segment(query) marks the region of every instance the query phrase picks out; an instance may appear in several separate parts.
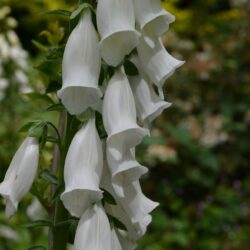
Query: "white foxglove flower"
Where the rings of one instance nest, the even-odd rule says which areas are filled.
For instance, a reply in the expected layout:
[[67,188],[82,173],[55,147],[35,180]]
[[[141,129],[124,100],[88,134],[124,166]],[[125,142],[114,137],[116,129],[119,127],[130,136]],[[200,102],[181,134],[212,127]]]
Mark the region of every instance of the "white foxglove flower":
[[169,26],[169,24],[175,21],[175,17],[164,9],[162,8],[160,0],[133,0],[134,7],[135,13],[136,21],[142,31],[146,33],[150,33],[152,32],[158,36],[162,35],[162,34],[168,30]]
[[138,43],[139,37],[139,33],[135,29],[135,19],[133,5],[131,0],[104,0],[98,1],[97,10],[97,22],[98,30],[101,36],[100,48],[102,57],[106,63],[113,66],[117,66],[123,60],[124,56],[128,54],[135,48]]
[[139,179],[140,177],[148,172],[147,168],[139,164],[135,159],[135,155],[134,150],[136,149],[130,149],[126,151],[113,150],[113,149],[108,146],[107,149],[107,159],[109,167],[111,172],[112,178],[112,184],[115,191],[119,196],[124,196],[123,189],[126,186]]
[[91,19],[91,12],[87,9],[84,13],[79,22],[71,34],[66,45],[65,52],[64,51],[62,70],[63,84],[62,89],[58,91],[58,95],[64,105],[71,114],[79,114],[85,111],[89,107],[96,108],[102,94],[98,87],[98,83],[101,66],[101,58],[99,52],[99,45],[98,36]]
[[91,118],[76,134],[73,139],[69,148],[66,159],[64,172],[65,186],[65,191],[61,196],[61,200],[72,216],[80,217],[83,213],[85,209],[95,202],[99,201],[102,197],[102,192],[99,188],[99,185],[102,173],[103,163],[102,145],[97,131],[95,125],[95,119]]
[[171,104],[163,100],[158,96],[153,88],[152,84],[148,83],[142,76],[143,75],[136,75],[138,76],[133,76],[129,77],[129,81],[130,81],[134,96],[136,105],[137,115],[138,117],[142,122],[146,120],[150,122],[151,122],[158,116],[163,112],[163,110],[171,106]]
[[111,150],[118,151],[124,151],[134,147],[140,143],[144,136],[148,135],[149,133],[147,129],[144,129],[138,126],[136,122],[136,111],[134,99],[133,94],[126,76],[122,69],[118,69],[115,73],[111,79],[107,87],[103,103],[103,120],[105,128],[108,134],[107,145]]
[[133,183],[129,186],[124,187],[124,197],[120,197],[116,192],[112,184],[111,175],[107,164],[104,164],[104,169],[101,183],[101,187],[108,191],[115,198],[117,205],[106,204],[105,209],[109,214],[115,217],[123,223],[126,227],[128,231],[128,238],[133,241],[136,240],[145,234],[147,227],[151,221],[151,215],[148,214],[159,205],[157,203],[152,201],[145,197],[141,190],[139,182],[137,181]]
[[6,202],[6,216],[9,217],[13,215],[17,209],[19,202],[23,197],[29,190],[35,178],[36,172],[38,167],[39,157],[39,144],[37,138],[27,137],[21,145],[14,156],[11,162],[3,181],[0,185],[0,194],[5,198]]
[[184,62],[176,59],[169,54],[166,50],[160,38],[146,36],[140,38],[140,42],[137,48],[140,61],[143,69],[147,74],[151,81],[159,87],[161,88],[165,82],[167,78],[173,74],[177,68],[181,66]]
[[74,250],[111,250],[111,230],[108,218],[101,204],[95,204],[94,206],[90,206],[82,215],[78,225],[75,237],[74,246]]
[[141,187],[139,181],[134,181],[131,185],[124,187],[124,197],[118,197],[118,199],[123,208],[134,223],[141,222],[148,224],[150,223],[148,218],[148,214],[152,212],[159,204],[160,203],[154,202],[146,197],[142,192]]

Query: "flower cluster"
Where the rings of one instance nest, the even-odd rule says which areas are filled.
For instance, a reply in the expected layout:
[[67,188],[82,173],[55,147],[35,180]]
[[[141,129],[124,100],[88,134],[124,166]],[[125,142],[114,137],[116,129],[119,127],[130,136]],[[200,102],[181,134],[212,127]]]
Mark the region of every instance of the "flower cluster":
[[[135,249],[137,240],[145,234],[146,230],[152,219],[150,213],[159,205],[146,197],[141,190],[139,178],[149,170],[136,161],[135,149],[145,136],[150,136],[148,126],[162,111],[171,105],[163,99],[162,88],[165,81],[183,62],[174,58],[166,51],[160,38],[163,33],[167,31],[170,23],[174,21],[174,16],[163,9],[160,0],[107,0],[98,2],[96,13],[97,31],[94,24],[91,8],[83,8],[79,21],[70,35],[66,45],[63,58],[62,72],[63,86],[57,93],[62,103],[71,115],[79,115],[90,109],[101,113],[107,135],[106,139],[101,140],[96,125],[95,112],[74,136],[67,153],[65,162],[64,171],[65,190],[60,197],[65,207],[73,217],[80,218],[75,237],[74,249],[101,249],[106,250]],[[20,199],[28,189],[34,177],[34,173],[37,167],[38,153],[36,139],[28,138],[21,147],[14,158],[4,181],[0,186],[0,192],[7,200],[7,215],[11,215],[15,210]],[[113,69],[113,73],[106,76],[100,84],[100,76],[103,66]],[[125,59],[137,70],[135,74],[126,74]],[[26,168],[32,169],[28,182],[21,174]],[[110,203],[105,201],[105,192],[112,196],[116,202]],[[23,187],[18,181],[26,182],[23,188],[16,192],[16,187]],[[115,222],[119,221],[125,228],[118,227]],[[23,161],[17,162],[20,157],[21,153]],[[11,190],[13,195],[9,194]]]

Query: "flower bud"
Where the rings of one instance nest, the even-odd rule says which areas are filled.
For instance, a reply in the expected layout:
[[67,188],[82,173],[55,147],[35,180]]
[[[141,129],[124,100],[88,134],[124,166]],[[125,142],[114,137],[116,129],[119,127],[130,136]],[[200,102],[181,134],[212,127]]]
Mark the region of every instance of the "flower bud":
[[39,144],[37,138],[27,137],[21,145],[15,154],[6,173],[5,177],[3,181],[0,185],[0,194],[5,198],[6,202],[6,208],[5,212],[7,217],[9,217],[13,215],[17,209],[19,202],[23,197],[29,190],[35,178],[39,160]]

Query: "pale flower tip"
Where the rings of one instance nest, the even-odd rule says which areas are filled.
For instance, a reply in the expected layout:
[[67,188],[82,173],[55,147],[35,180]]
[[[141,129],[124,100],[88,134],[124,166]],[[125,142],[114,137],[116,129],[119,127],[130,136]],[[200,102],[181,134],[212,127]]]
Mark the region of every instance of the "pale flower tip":
[[84,249],[89,250],[111,250],[111,230],[108,218],[101,204],[97,203],[99,204],[92,205],[83,213],[80,220],[76,231],[74,243],[74,250],[80,250]]
[[80,114],[87,110],[90,107],[94,109],[99,111],[101,109],[97,107],[101,101],[102,93],[98,88],[96,88],[85,86],[73,86],[73,85],[64,88],[58,91],[58,96],[61,100],[63,104],[70,114],[75,115]]
[[61,195],[61,199],[65,207],[69,212],[71,215],[79,218],[90,205],[101,200],[103,197],[102,191],[100,190],[75,189],[75,190],[65,192]]
[[138,145],[142,140],[145,136],[149,136],[150,134],[149,130],[138,126],[135,126],[137,127],[127,129],[118,133],[114,134],[109,136],[107,140],[107,144],[110,146],[108,147],[120,149],[123,148],[129,149],[134,147]]
[[127,31],[120,31],[113,34],[103,39],[100,44],[101,53],[102,57],[106,63],[112,66],[118,66],[126,55],[127,55],[138,45],[139,41],[140,34],[137,32],[133,30],[129,30]]

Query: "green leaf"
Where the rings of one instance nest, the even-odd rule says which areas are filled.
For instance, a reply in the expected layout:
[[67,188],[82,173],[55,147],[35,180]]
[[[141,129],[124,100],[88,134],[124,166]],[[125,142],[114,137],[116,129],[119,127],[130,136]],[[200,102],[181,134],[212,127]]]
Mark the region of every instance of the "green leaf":
[[56,81],[52,80],[48,85],[46,89],[46,93],[49,93],[58,91],[61,87],[61,83],[60,83]]
[[58,185],[59,184],[58,179],[57,177],[52,174],[51,174],[49,170],[44,170],[41,174],[40,176],[44,179],[55,185]]
[[124,65],[125,70],[126,74],[131,76],[135,76],[139,74],[137,67],[136,68],[135,64],[128,60],[125,60]]
[[29,228],[44,227],[51,227],[53,226],[51,222],[46,220],[35,220],[37,221],[33,221],[29,223],[21,225],[24,227]]
[[48,48],[39,42],[35,40],[33,40],[31,41],[33,45],[41,51],[46,52],[48,51]]
[[32,100],[36,100],[38,99],[43,100],[50,103],[54,103],[54,102],[47,94],[35,93],[27,93],[29,94],[24,94]]
[[43,121],[41,122],[39,122],[29,129],[29,136],[32,137],[41,138],[44,134],[44,129],[47,129],[45,128],[47,125],[47,123]]
[[19,130],[19,132],[25,132],[30,131],[28,130],[36,124],[42,122],[40,121],[32,121],[30,122],[29,122],[23,125]]
[[54,10],[43,12],[45,14],[60,15],[64,16],[69,17],[71,16],[71,12],[67,10],[59,9],[55,10]]
[[113,224],[113,226],[117,228],[122,230],[127,231],[127,229],[125,225],[120,221],[116,218],[110,215],[108,215],[108,217],[110,221],[111,224]]
[[103,191],[104,201],[112,205],[117,205],[115,198],[106,190],[104,189],[100,189]]
[[64,106],[60,103],[56,103],[58,104],[54,104],[50,106],[45,110],[49,112],[54,111],[60,111],[65,110]]

